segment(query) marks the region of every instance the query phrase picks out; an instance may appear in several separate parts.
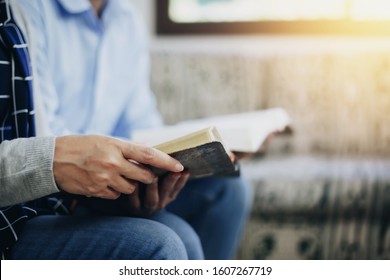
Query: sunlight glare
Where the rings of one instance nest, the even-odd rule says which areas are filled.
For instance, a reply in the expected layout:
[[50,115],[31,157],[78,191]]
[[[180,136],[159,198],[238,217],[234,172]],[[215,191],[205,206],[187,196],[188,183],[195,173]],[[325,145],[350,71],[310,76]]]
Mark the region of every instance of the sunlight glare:
[[203,22],[223,22],[271,20],[318,20],[325,19],[329,20],[336,19],[344,19],[349,18],[355,20],[376,20],[390,19],[390,0],[286,0],[170,0],[169,13],[172,20],[176,22],[186,23]]

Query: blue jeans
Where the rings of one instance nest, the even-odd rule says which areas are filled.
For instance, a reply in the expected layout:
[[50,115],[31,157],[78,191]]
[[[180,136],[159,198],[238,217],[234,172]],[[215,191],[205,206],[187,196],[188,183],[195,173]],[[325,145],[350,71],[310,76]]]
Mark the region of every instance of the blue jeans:
[[252,186],[242,177],[224,178],[207,178],[190,181],[181,192],[175,201],[168,205],[167,210],[185,219],[194,229],[200,238],[205,257],[205,259],[229,259],[233,258],[240,241],[248,217],[252,206]]
[[85,215],[79,216],[40,216],[28,221],[23,232],[11,251],[11,259],[159,259],[228,259],[233,257],[241,236],[251,205],[251,188],[241,177],[224,179],[220,178],[209,178],[190,181],[181,192],[176,200],[169,205],[167,209],[159,212],[147,219],[130,217]]
[[186,249],[180,238],[167,226],[152,220],[122,217],[104,216],[59,216],[49,215],[32,218],[27,224],[17,243],[13,247],[11,251],[11,259],[120,259],[124,260],[141,259],[188,259]]

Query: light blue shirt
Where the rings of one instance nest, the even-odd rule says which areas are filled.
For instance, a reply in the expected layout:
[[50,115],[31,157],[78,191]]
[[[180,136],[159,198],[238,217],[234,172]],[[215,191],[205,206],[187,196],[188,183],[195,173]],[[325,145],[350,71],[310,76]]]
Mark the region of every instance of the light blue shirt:
[[100,18],[97,17],[88,0],[19,0],[30,30],[31,44],[34,44],[33,62],[36,63],[37,73],[35,79],[39,79],[39,93],[42,97],[47,121],[51,130],[55,135],[76,134],[102,134],[129,138],[133,129],[161,125],[161,118],[156,107],[156,101],[150,89],[149,66],[149,56],[145,30],[136,12],[128,0],[108,0]]

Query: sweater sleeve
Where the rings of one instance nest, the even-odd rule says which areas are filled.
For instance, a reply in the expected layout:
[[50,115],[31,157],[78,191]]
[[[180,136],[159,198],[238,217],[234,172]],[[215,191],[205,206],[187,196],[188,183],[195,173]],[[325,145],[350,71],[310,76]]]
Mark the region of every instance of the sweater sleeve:
[[37,137],[33,138],[21,138],[9,141],[5,141],[0,144],[0,207],[3,207],[36,199],[59,191],[54,180],[53,169],[53,163],[55,143],[55,137]]

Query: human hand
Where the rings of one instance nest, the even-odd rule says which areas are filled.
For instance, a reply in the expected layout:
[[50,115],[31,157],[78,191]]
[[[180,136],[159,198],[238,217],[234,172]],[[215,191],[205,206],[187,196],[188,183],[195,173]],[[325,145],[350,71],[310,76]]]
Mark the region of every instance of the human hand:
[[56,139],[53,167],[54,178],[59,188],[69,193],[111,199],[115,199],[119,197],[121,193],[126,194],[132,194],[136,189],[136,181],[146,184],[153,184],[155,176],[144,164],[153,166],[173,172],[181,172],[184,168],[179,162],[166,154],[153,148],[119,140],[114,138],[102,136],[63,136]]
[[171,202],[176,199],[178,194],[188,181],[190,174],[186,171],[180,173],[168,173],[162,177],[158,178],[156,177],[152,183],[145,185],[138,185],[133,194],[122,196],[121,199],[121,207],[126,213],[128,215],[146,217],[166,207]]

